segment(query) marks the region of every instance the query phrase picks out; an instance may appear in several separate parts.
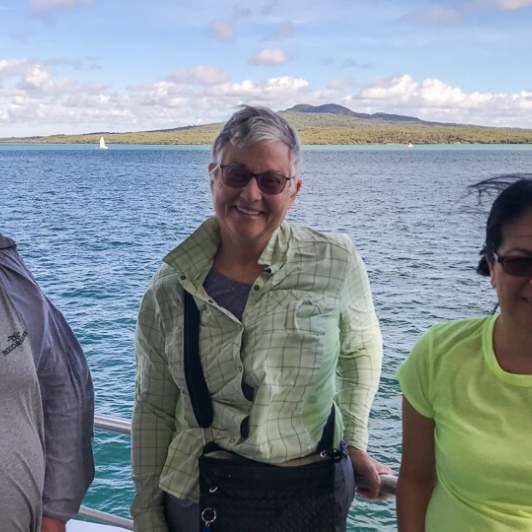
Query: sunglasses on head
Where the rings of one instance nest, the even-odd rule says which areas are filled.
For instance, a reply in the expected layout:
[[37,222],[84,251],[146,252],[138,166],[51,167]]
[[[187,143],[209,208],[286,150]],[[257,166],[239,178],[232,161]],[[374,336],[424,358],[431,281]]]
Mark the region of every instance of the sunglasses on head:
[[264,193],[274,195],[281,193],[284,189],[287,182],[293,178],[288,177],[273,171],[268,171],[261,173],[253,173],[242,165],[231,164],[227,165],[220,165],[221,170],[222,180],[225,184],[234,188],[243,188],[252,178],[256,178],[259,189]]
[[523,277],[532,277],[532,257],[514,256],[501,256],[495,253],[493,253],[496,262],[500,263],[505,273],[512,276]]

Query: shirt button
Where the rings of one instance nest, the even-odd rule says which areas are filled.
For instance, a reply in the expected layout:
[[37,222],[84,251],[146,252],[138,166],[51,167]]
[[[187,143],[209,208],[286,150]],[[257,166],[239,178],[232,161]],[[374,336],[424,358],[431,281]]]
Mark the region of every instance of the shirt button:
[[235,438],[231,438],[230,441],[230,443],[235,443],[236,439]]
[[243,368],[240,364],[238,367],[238,371],[241,372],[243,371]]
[[252,288],[256,291],[257,291],[261,288],[257,285],[256,285]]
[[211,299],[208,299],[208,303],[212,304],[215,302]]
[[182,280],[186,280],[186,275],[181,275],[180,278]]
[[264,272],[269,274],[272,273],[271,267],[270,269],[269,267],[264,270]]

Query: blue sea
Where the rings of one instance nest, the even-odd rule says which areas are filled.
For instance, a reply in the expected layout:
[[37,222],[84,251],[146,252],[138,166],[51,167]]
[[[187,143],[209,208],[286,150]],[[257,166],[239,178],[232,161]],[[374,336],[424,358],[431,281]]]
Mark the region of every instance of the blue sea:
[[[206,172],[211,155],[207,147],[177,146],[109,146],[108,151],[85,145],[46,145],[0,144],[0,232],[17,240],[20,253],[52,301],[63,311],[85,350],[95,384],[97,413],[127,418],[131,417],[135,369],[134,332],[137,309],[148,281],[161,262],[162,257],[213,212]],[[479,204],[467,192],[467,185],[501,173],[532,172],[532,146],[461,146],[333,146],[304,148],[303,186],[288,219],[321,230],[349,233],[366,263],[384,338],[384,364],[380,389],[373,408],[370,427],[370,452],[398,472],[401,436],[400,417],[401,396],[394,372],[421,333],[436,322],[484,315],[492,311],[496,297],[487,280],[475,273],[488,206]],[[95,437],[96,478],[83,504],[128,518],[133,492],[129,462],[130,438],[97,431]],[[368,503],[357,499],[351,510],[348,531],[395,531],[394,502]]]

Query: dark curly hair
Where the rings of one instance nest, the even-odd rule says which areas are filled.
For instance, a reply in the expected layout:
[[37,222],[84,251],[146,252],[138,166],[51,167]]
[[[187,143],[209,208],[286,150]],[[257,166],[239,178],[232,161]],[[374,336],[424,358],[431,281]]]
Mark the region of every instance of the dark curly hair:
[[494,255],[504,241],[504,229],[511,223],[532,210],[532,174],[508,174],[484,180],[468,187],[471,192],[476,192],[480,202],[485,195],[498,194],[492,206],[487,220],[485,242],[480,252],[481,257],[476,270],[479,275],[490,276],[489,263],[493,265]]

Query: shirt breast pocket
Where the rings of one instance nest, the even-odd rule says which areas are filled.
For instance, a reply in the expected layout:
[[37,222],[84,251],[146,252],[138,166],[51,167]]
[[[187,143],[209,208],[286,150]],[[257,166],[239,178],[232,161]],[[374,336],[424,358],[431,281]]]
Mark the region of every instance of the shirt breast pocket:
[[305,293],[292,292],[288,294],[276,293],[273,297],[274,306],[272,312],[277,317],[273,321],[278,322],[284,322],[284,330],[277,329],[274,333],[289,334],[299,334],[321,336],[325,334],[327,319],[334,310],[335,306],[333,298],[321,295]]

